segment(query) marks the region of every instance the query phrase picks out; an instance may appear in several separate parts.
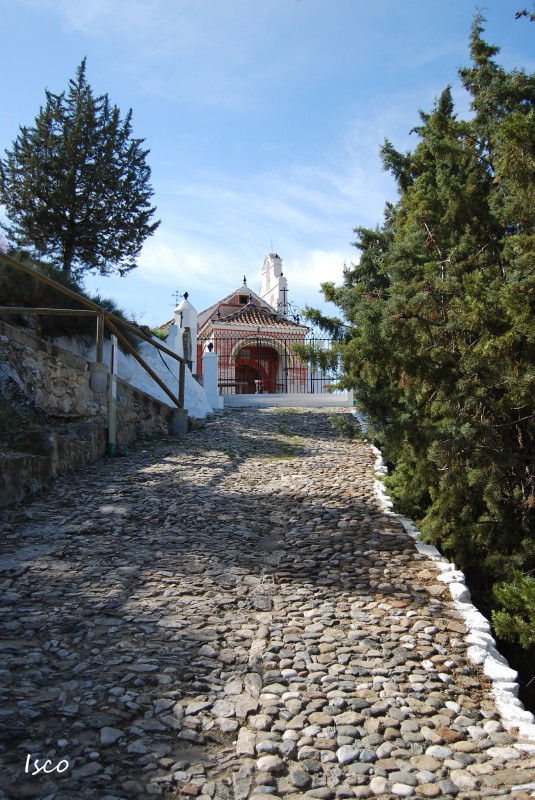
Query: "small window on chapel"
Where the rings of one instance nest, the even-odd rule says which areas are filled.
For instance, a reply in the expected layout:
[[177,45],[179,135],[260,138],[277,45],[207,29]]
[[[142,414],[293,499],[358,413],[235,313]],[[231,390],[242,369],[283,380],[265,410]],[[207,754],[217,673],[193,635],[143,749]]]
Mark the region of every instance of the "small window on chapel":
[[242,294],[240,295],[239,296],[239,303],[245,305],[248,303],[248,295]]

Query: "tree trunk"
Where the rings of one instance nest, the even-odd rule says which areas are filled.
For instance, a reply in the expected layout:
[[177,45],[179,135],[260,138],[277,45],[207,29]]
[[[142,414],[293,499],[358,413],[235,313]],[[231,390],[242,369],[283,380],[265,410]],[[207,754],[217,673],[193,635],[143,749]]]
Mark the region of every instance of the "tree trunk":
[[74,248],[72,242],[66,242],[63,253],[62,266],[62,274],[67,277],[71,275],[72,264],[74,253]]

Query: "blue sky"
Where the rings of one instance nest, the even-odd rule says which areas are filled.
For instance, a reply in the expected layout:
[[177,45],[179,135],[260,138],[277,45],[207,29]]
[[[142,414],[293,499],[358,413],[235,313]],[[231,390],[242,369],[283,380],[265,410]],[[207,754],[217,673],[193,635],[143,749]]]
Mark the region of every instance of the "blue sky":
[[[468,37],[476,5],[466,0],[260,0],[0,0],[2,99],[0,121],[0,152],[10,147],[20,125],[31,125],[45,98],[45,87],[56,93],[66,88],[83,57],[87,56],[87,78],[96,94],[106,93],[124,113],[132,107],[134,135],[145,138],[160,227],[145,244],[137,268],[122,279],[89,277],[85,285],[115,298],[139,322],[156,326],[172,317],[174,291],[187,292],[199,312],[240,285],[245,274],[251,289],[259,290],[262,259],[273,248],[282,258],[292,301],[337,312],[323,303],[319,283],[341,278],[343,263],[358,260],[353,231],[357,225],[372,226],[381,221],[384,202],[396,200],[393,181],[382,169],[377,150],[386,136],[401,150],[415,146],[410,131],[419,122],[418,109],[429,110],[444,87],[451,83],[458,113],[468,114],[468,99],[458,80],[457,69],[468,63]],[[502,48],[498,60],[505,66],[535,70],[535,24],[513,18],[515,10],[529,4],[521,0],[487,0],[479,6],[487,18],[486,39]]]

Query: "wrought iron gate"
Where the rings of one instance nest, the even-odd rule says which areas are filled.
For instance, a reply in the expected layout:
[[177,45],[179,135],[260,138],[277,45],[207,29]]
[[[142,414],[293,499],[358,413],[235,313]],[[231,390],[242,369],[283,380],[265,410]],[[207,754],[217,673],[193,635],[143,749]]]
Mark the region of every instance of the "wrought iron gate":
[[[269,333],[238,333],[234,331],[226,333],[217,332],[198,339],[198,366],[202,363],[202,354],[210,347],[218,356],[218,379],[219,389],[222,394],[283,393],[324,393],[339,380],[338,362],[332,348],[332,340],[313,336],[277,337]],[[307,352],[306,358],[300,351],[304,345]]]

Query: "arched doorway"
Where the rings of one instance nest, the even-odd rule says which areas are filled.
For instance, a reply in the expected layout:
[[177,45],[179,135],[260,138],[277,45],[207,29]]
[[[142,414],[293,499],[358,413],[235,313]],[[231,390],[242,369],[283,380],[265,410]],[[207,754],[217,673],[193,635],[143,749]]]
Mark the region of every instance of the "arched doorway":
[[269,393],[275,393],[277,389],[277,379],[279,363],[279,354],[275,348],[270,346],[245,344],[236,355],[235,366],[236,383],[242,383],[241,392],[249,394],[258,392]]

